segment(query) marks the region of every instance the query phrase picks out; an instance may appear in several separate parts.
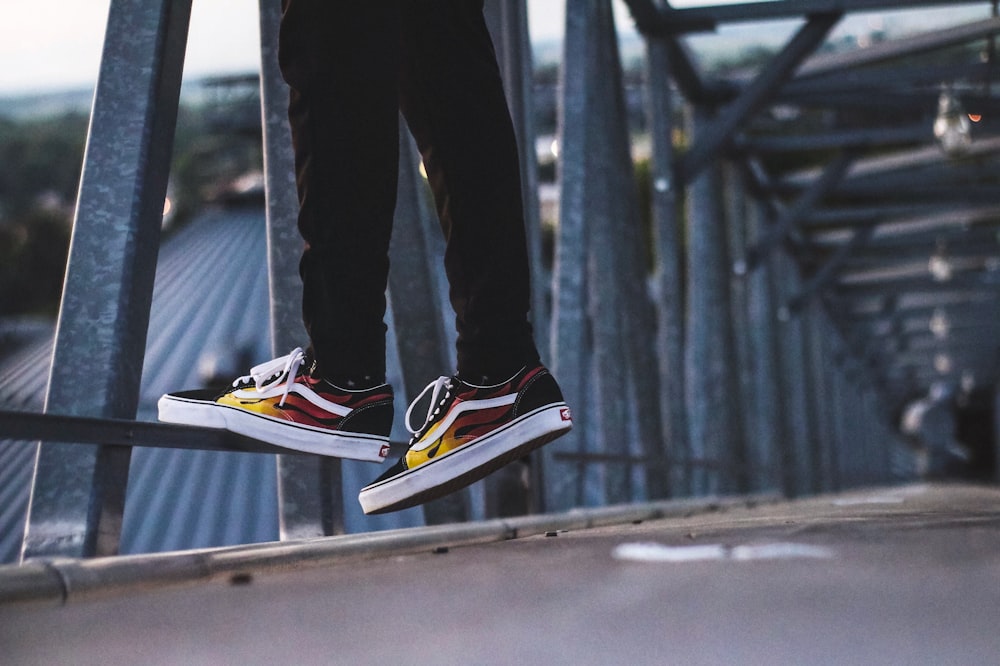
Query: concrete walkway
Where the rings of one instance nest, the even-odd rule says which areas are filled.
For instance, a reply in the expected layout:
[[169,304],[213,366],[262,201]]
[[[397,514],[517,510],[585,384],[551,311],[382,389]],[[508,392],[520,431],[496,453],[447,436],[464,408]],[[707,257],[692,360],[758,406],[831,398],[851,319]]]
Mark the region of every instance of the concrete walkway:
[[[191,567],[192,554],[114,560],[87,566],[78,562],[51,563],[45,571],[0,569],[0,648],[0,662],[14,664],[361,664],[983,664],[1000,662],[1000,487],[953,486],[902,487],[751,506],[739,501],[723,502],[713,511],[704,503],[673,511],[619,513],[617,520],[570,521],[564,516],[534,518],[533,526],[501,539],[471,536],[474,526],[406,531],[387,538],[382,549],[345,548],[340,556],[317,557],[317,550],[351,540],[339,538],[238,550],[238,565]],[[63,578],[62,597],[24,592],[48,585],[54,571]],[[666,517],[632,522],[643,515]]]

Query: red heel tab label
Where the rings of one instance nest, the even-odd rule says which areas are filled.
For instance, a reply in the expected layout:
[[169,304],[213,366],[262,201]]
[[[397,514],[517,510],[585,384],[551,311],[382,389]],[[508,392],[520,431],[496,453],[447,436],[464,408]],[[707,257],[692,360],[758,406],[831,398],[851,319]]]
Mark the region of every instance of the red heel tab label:
[[390,451],[390,445],[385,444],[387,445],[382,445],[382,446],[379,453],[379,457],[383,458],[383,459],[387,457]]
[[567,407],[560,409],[560,414],[562,421],[568,421],[566,422],[572,421],[571,410]]

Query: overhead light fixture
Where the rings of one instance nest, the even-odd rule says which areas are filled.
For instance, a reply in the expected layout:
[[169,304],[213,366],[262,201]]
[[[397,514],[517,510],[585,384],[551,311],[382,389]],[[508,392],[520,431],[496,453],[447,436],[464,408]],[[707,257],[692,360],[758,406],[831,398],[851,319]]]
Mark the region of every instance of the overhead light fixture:
[[974,389],[976,385],[974,373],[970,370],[966,370],[962,372],[960,383],[962,391],[967,394],[971,393]]
[[934,311],[928,325],[930,330],[936,339],[943,340],[947,338],[950,331],[950,323],[943,309],[939,308]]
[[933,134],[942,150],[949,156],[955,156],[963,154],[971,146],[970,122],[969,117],[964,111],[960,102],[954,94],[950,86],[946,86],[941,91],[938,102],[938,111],[933,126]]
[[938,282],[945,282],[950,280],[953,275],[953,266],[947,255],[945,247],[943,243],[938,243],[935,253],[929,258],[928,265],[928,269],[933,279]]
[[934,359],[934,367],[937,372],[942,375],[949,374],[952,369],[952,361],[950,356],[945,353],[938,353]]

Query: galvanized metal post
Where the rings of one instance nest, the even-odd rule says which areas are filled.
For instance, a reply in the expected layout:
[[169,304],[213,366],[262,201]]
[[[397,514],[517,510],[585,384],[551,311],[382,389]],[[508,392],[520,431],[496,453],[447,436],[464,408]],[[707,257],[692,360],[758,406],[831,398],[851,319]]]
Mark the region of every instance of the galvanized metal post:
[[[45,406],[45,413],[133,419],[136,414],[164,202],[170,164],[191,0],[112,0],[86,151]],[[21,557],[107,555],[117,553],[130,457],[129,448],[40,443]]]
[[830,389],[825,312],[820,304],[813,301],[804,313],[806,328],[807,359],[813,419],[814,466],[815,492],[828,491],[832,489],[831,454],[832,447],[831,436],[832,428],[830,408]]
[[585,451],[587,439],[596,425],[593,410],[587,408],[589,389],[590,330],[587,315],[587,248],[589,234],[587,220],[587,135],[590,130],[589,93],[588,82],[592,68],[589,44],[592,2],[567,3],[559,122],[560,168],[560,221],[556,239],[551,344],[551,368],[559,380],[565,399],[574,411],[574,429],[567,435],[543,448],[544,511],[565,509],[580,504],[583,498],[583,475],[581,464],[558,459],[559,454],[578,455]]
[[[734,447],[737,417],[733,404],[735,355],[730,324],[729,265],[726,235],[721,207],[721,180],[718,163],[713,162],[704,168],[688,187],[688,234],[687,317],[685,370],[692,456],[699,465],[692,470],[692,491],[698,495],[734,491],[733,474],[726,472],[742,457]],[[708,110],[695,107],[692,119],[695,133],[709,121]]]
[[[807,384],[804,370],[802,324],[800,318],[784,307],[779,307],[780,362],[783,380],[787,440],[785,444],[785,493],[792,497],[808,493],[811,488],[808,405],[805,395]],[[783,252],[777,252],[775,256],[777,266],[776,283],[778,303],[786,303],[790,294],[795,293],[798,280],[797,269],[792,258]]]
[[872,388],[868,381],[863,379],[860,392],[861,398],[860,420],[863,425],[861,433],[862,452],[860,458],[863,462],[861,473],[859,480],[862,484],[867,485],[872,483],[876,477],[874,459],[874,436]]
[[844,489],[846,474],[847,450],[849,445],[848,428],[849,417],[846,407],[846,397],[845,366],[846,347],[838,334],[833,353],[831,368],[831,405],[834,431],[833,436],[833,458],[834,490]]
[[[588,55],[591,65],[587,84],[593,99],[588,101],[589,122],[595,131],[586,137],[587,182],[584,211],[590,231],[588,251],[588,297],[592,314],[594,366],[593,384],[599,407],[599,450],[604,453],[624,457],[629,454],[628,440],[625,436],[628,421],[627,370],[622,354],[626,344],[626,329],[621,318],[620,287],[623,265],[620,259],[620,248],[623,241],[616,228],[618,220],[612,220],[613,211],[621,211],[619,201],[623,194],[612,187],[612,170],[623,167],[614,152],[615,124],[614,112],[615,100],[607,97],[615,82],[617,48],[609,49],[607,30],[614,31],[609,2],[595,2],[587,16],[591,35]],[[628,501],[630,494],[628,469],[627,465],[611,463],[604,468],[604,502],[617,503]]]
[[[584,453],[583,436],[597,432],[596,450],[604,469],[592,465],[587,471],[559,469],[555,476],[546,468],[549,497],[563,507],[584,501],[606,502],[629,501],[634,495],[631,461],[638,454],[658,468],[662,457],[657,400],[657,379],[649,361],[654,352],[652,308],[646,290],[646,272],[631,159],[621,79],[621,71],[611,5],[604,0],[568,4],[561,125],[561,217],[557,255],[557,276],[553,342],[556,373],[576,414],[585,419],[568,439],[547,448],[546,462],[557,463],[560,452]],[[646,487],[656,486],[660,478],[645,476]],[[586,496],[583,487],[586,481],[597,481]],[[592,351],[587,348],[587,326],[592,333]],[[588,363],[594,363],[590,378],[584,374]],[[589,409],[584,401],[589,398],[595,407]]]
[[[768,255],[756,269],[745,276],[747,283],[748,334],[752,369],[752,394],[745,408],[755,416],[748,438],[748,461],[758,472],[755,476],[755,488],[759,490],[782,490],[784,471],[782,450],[788,440],[785,429],[784,384],[778,360],[777,322],[773,283],[774,259]],[[763,201],[754,201],[748,210],[747,225],[747,238],[758,238],[767,215]]]
[[662,40],[648,38],[646,43],[648,94],[648,117],[652,147],[651,179],[652,183],[652,214],[655,245],[658,379],[663,438],[666,444],[665,461],[671,468],[660,471],[665,476],[666,488],[681,496],[689,493],[689,475],[674,462],[690,459],[689,427],[685,400],[684,351],[684,324],[683,253],[678,216],[679,183],[674,178],[674,159],[673,138],[675,109],[670,77],[669,46]]
[[843,486],[843,461],[845,442],[845,422],[847,418],[845,411],[843,394],[844,386],[843,358],[847,352],[846,344],[840,330],[835,327],[832,318],[828,323],[828,327],[831,332],[830,359],[828,364],[831,382],[830,390],[832,427],[831,438],[831,469],[833,490],[840,490]]
[[992,476],[994,481],[1000,482],[1000,388],[994,386],[993,393],[993,419],[994,467]]
[[[281,12],[279,3],[261,0],[259,7],[261,48],[261,94],[264,146],[265,189],[267,202],[268,266],[271,320],[270,325],[272,354],[276,357],[285,354],[308,340],[301,316],[302,287],[297,265],[303,249],[303,242],[297,228],[298,203],[290,129],[288,122],[288,89],[282,78],[278,64],[278,34]],[[340,459],[305,456],[279,456],[277,462],[279,513],[279,531],[282,539],[298,539],[343,533],[344,526]]]
[[[749,451],[750,443],[750,433],[755,430],[755,423],[758,413],[752,408],[754,361],[752,357],[748,304],[748,285],[742,276],[731,270],[727,270],[730,284],[730,318],[734,347],[733,384],[735,388],[732,402],[736,426],[730,448],[735,465],[734,488],[737,492],[747,492],[751,489],[756,469]],[[723,167],[724,199],[729,261],[725,267],[737,266],[745,261],[745,254],[748,243],[746,217],[747,203],[739,169],[727,162]]]
[[862,379],[860,366],[855,363],[852,381],[852,419],[853,430],[852,437],[853,441],[851,463],[852,485],[859,486],[865,483],[865,475],[866,435],[867,425],[865,421],[865,408],[864,384]]
[[[638,203],[638,193],[634,175],[620,55],[612,8],[606,2],[600,23],[599,50],[603,57],[598,75],[600,110],[604,128],[598,137],[606,137],[606,141],[599,141],[594,148],[606,154],[606,168],[599,168],[597,174],[607,180],[609,195],[596,199],[607,203],[599,222],[603,234],[596,234],[592,252],[602,252],[601,235],[606,234],[608,246],[613,253],[614,273],[596,272],[592,284],[608,282],[611,299],[596,308],[596,317],[603,322],[601,329],[612,322],[624,331],[624,346],[607,354],[607,362],[626,366],[626,382],[617,388],[612,382],[600,394],[604,403],[609,392],[618,391],[626,401],[627,421],[625,429],[605,433],[604,447],[613,448],[615,442],[622,442],[620,453],[632,457],[641,456],[645,463],[641,478],[630,465],[619,465],[628,493],[625,500],[649,497],[663,497],[667,494],[659,403],[659,377],[650,359],[655,358],[655,314],[648,290],[647,239],[642,229]],[[645,494],[633,489],[633,484],[645,484]],[[604,376],[603,371],[597,382],[598,388]]]

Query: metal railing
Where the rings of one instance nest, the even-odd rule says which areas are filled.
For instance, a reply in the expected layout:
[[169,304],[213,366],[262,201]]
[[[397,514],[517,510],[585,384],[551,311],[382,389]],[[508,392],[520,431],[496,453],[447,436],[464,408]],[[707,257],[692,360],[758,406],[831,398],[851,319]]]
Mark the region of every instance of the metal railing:
[[[824,12],[808,21],[779,56],[774,70],[717,118],[704,106],[691,106],[695,145],[682,157],[674,154],[674,122],[682,105],[671,80],[701,89],[669,35],[647,34],[649,124],[652,142],[651,183],[652,239],[647,239],[641,224],[621,82],[621,65],[610,1],[568,2],[560,106],[560,214],[551,280],[543,263],[531,108],[530,51],[524,2],[487,2],[520,144],[535,289],[534,318],[545,355],[574,410],[575,430],[541,450],[529,505],[546,510],[676,496],[777,490],[797,495],[890,477],[894,435],[878,387],[865,363],[857,360],[822,304],[805,298],[793,311],[780,307],[810,288],[787,253],[767,241],[767,252],[755,252],[777,216],[746,169],[727,161],[721,149],[736,129],[821,41],[840,13]],[[44,415],[0,412],[0,438],[41,439],[23,556],[87,556],[116,553],[131,446],[153,446],[279,454],[279,494],[282,536],[317,536],[338,530],[328,488],[340,486],[338,463],[285,451],[231,434],[134,420],[191,0],[112,0]],[[299,321],[297,270],[301,242],[294,225],[296,201],[284,91],[275,59],[279,3],[261,0],[262,88],[273,353],[299,345],[305,332],[284,324]],[[393,247],[392,265],[415,275],[439,262],[411,140],[404,134],[395,235],[410,241]],[[444,325],[427,328],[438,344],[400,350],[407,398],[449,361]],[[390,277],[390,303],[397,326],[404,331],[444,305],[439,289],[415,289]],[[428,523],[467,519],[469,498],[463,492],[425,507]],[[729,268],[752,255],[755,270],[735,281]],[[657,11],[653,3],[632,2],[634,15],[644,20]],[[645,259],[650,241],[656,265],[650,280]],[[68,390],[85,382],[88,392]]]

